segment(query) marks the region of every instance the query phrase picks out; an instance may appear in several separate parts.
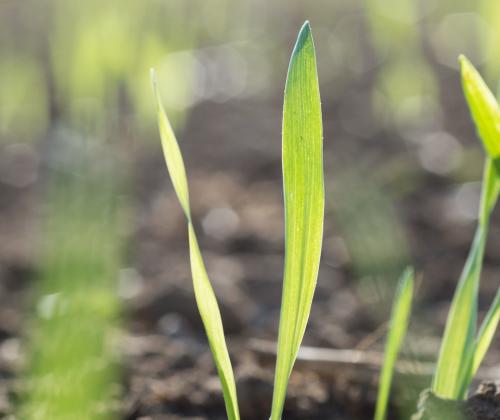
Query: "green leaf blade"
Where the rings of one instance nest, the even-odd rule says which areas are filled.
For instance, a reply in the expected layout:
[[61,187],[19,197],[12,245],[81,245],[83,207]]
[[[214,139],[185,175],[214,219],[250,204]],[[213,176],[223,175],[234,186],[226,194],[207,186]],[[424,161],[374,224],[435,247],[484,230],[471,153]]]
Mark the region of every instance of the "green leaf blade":
[[500,316],[500,289],[499,289],[492,304],[483,321],[481,327],[473,345],[471,345],[466,354],[464,360],[459,382],[460,390],[459,394],[465,397],[471,382],[485,355],[494,337]]
[[486,237],[486,229],[479,225],[470,252],[453,298],[449,312],[432,385],[432,391],[442,398],[458,399],[462,398],[460,381],[468,354],[471,350],[474,342],[475,328],[477,317],[477,294]]
[[500,287],[497,291],[495,298],[483,321],[477,337],[476,342],[472,368],[472,375],[474,375],[481,363],[495,335],[500,318]]
[[284,98],[282,158],[283,162],[283,178],[285,209],[285,262],[283,290],[278,343],[278,350],[271,418],[277,420],[281,418],[289,378],[308,320],[317,279],[323,232],[324,200],[322,126],[321,109],[314,45],[309,24],[307,21],[299,33],[291,58],[288,72]]
[[227,414],[229,420],[240,420],[237,398],[236,388],[233,371],[226,344],[221,316],[217,301],[206,270],[191,219],[190,211],[188,186],[185,168],[181,152],[174,133],[161,103],[153,70],[152,72],[153,89],[156,97],[158,110],[158,122],[163,150],[169,174],[178,198],[186,217],[188,225],[190,256],[190,263],[196,302],[207,336],[209,344],[221,382]]
[[386,416],[394,368],[401,346],[406,335],[411,309],[414,285],[414,271],[408,267],[403,274],[400,279],[394,300],[386,345],[384,355],[384,361],[380,377],[376,407],[374,420],[384,420]]
[[497,102],[494,96],[478,72],[466,57],[462,55],[459,58],[461,69],[463,90],[480,137],[488,154],[494,161],[500,157],[500,110]]
[[157,106],[157,117],[161,140],[162,148],[168,170],[173,186],[182,208],[188,220],[191,219],[190,215],[189,192],[185,167],[181,152],[173,130],[163,107],[159,94],[155,71],[151,68],[151,79]]
[[194,229],[193,225],[189,221],[188,225],[189,233],[190,254],[191,270],[196,301],[207,335],[209,343],[221,382],[227,413],[230,420],[239,419],[236,388],[234,378],[233,371],[225,340],[222,321],[218,304],[203,261]]

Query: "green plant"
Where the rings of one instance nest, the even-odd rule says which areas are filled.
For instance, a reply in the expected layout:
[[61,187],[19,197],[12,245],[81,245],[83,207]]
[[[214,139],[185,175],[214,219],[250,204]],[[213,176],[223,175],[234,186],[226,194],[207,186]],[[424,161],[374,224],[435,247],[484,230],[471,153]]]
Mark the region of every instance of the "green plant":
[[461,399],[465,397],[469,386],[492,340],[500,315],[500,307],[498,293],[478,333],[476,333],[477,315],[477,300],[482,263],[489,225],[490,215],[497,202],[500,191],[500,109],[494,97],[477,71],[465,57],[460,56],[463,87],[470,111],[487,154],[482,183],[482,195],[478,218],[479,222],[471,249],[454,295],[449,313],[431,389],[441,398]]
[[[324,196],[322,142],[322,122],[315,52],[310,26],[307,21],[300,31],[290,60],[284,98],[283,125],[283,175],[285,210],[285,257],[284,280],[279,331],[278,350],[271,418],[277,420],[281,418],[288,381],[308,320],[318,272],[323,230]],[[202,259],[191,218],[186,174],[180,150],[171,126],[167,118],[159,97],[154,71],[152,77],[158,108],[158,120],[163,149],[168,170],[175,190],[188,222],[191,267],[195,296],[222,385],[227,413],[230,420],[239,419],[239,414],[234,376],[225,340],[219,308]]]
[[230,420],[239,419],[239,414],[234,376],[224,336],[223,326],[219,309],[201,254],[192,222],[189,201],[189,194],[186,174],[181,152],[170,124],[167,118],[160,100],[157,88],[155,73],[152,70],[152,79],[158,106],[158,121],[164,154],[173,185],[187,220],[190,252],[191,270],[196,301],[208,338],[209,343],[222,385],[227,414]]
[[[461,65],[463,88],[472,116],[487,154],[482,183],[482,195],[478,218],[479,222],[471,249],[461,276],[450,308],[432,385],[432,391],[441,398],[462,399],[466,397],[469,386],[486,353],[495,333],[500,317],[500,287],[476,335],[477,311],[477,299],[482,263],[487,237],[490,216],[496,204],[500,191],[500,109],[494,97],[474,67],[463,55],[459,59]],[[413,282],[413,274],[408,270],[403,276],[396,294],[381,375],[375,416],[375,420],[385,420],[394,364],[406,331],[412,296]]]
[[[282,415],[288,382],[304,334],[310,311],[317,278],[323,231],[324,200],[321,110],[314,45],[309,25],[306,21],[300,32],[290,60],[284,98],[282,149],[285,220],[285,261],[276,368],[270,420],[279,420]],[[479,224],[473,244],[452,303],[432,387],[433,391],[441,397],[462,398],[490,344],[500,317],[500,291],[497,295],[477,335],[475,329],[479,280],[490,215],[500,192],[499,162],[500,158],[500,112],[495,100],[480,77],[470,63],[463,56],[461,60],[464,88],[471,111],[488,154],[483,177],[483,191],[479,216]],[[187,220],[190,252],[190,258],[195,297],[222,385],[227,414],[230,420],[240,419],[235,381],[217,301],[204,265],[191,217],[187,177],[180,149],[160,99],[155,74],[152,69],[152,81],[157,103],[159,128],[166,164],[176,193]],[[406,333],[412,303],[414,276],[412,269],[407,269],[402,275],[394,301],[381,375],[375,420],[385,419],[395,363]]]

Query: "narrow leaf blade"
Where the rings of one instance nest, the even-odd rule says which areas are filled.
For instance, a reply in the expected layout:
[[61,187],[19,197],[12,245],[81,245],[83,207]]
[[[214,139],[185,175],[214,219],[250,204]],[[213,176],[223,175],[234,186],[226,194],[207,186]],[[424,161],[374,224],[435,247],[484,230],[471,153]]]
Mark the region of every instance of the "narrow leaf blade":
[[500,318],[500,288],[499,288],[492,304],[483,321],[476,340],[476,346],[474,354],[473,362],[472,375],[474,375],[481,363],[494,337]]
[[482,194],[479,212],[479,223],[484,226],[488,225],[490,216],[497,203],[500,192],[500,176],[498,171],[495,167],[493,160],[487,156],[485,163],[485,167],[483,177]]
[[157,116],[162,148],[170,177],[181,206],[188,220],[190,220],[190,211],[189,196],[186,172],[184,163],[180,149],[174,133],[163,107],[159,94],[155,71],[151,68],[151,79],[157,106]]
[[310,311],[318,273],[323,231],[324,201],[322,127],[321,110],[315,51],[309,23],[306,21],[300,32],[290,60],[284,98],[282,151],[285,212],[285,267],[278,344],[278,350],[271,418],[277,420],[281,417],[289,378],[306,326]]
[[216,298],[206,271],[192,223],[188,222],[189,233],[190,255],[191,269],[196,300],[198,307],[207,335],[209,343],[217,369],[221,382],[228,418],[231,420],[239,420],[239,414],[236,389],[232,367],[228,352],[224,335],[222,320]]
[[[477,291],[479,287],[479,272],[477,276],[476,296],[470,296],[473,300],[474,304],[468,338],[460,363],[460,371],[456,379],[455,393],[458,398],[466,396],[468,389],[477,369],[489,346],[486,342],[481,341],[481,346],[478,350],[478,337],[474,343],[472,335],[475,333],[475,326],[477,318]],[[500,178],[491,157],[487,157],[485,161],[485,166],[482,185],[482,194],[479,213],[479,225],[486,235],[489,224],[490,215],[495,206],[499,196],[500,190]],[[475,354],[478,352],[485,351],[481,354]],[[479,336],[482,334],[480,330]],[[477,367],[474,363],[478,363]],[[484,241],[487,241],[485,236]]]
[[486,237],[486,229],[479,225],[470,252],[455,292],[449,312],[432,385],[432,391],[442,398],[458,399],[462,397],[460,379],[467,354],[473,346],[477,313],[477,293]]
[[403,274],[399,282],[394,300],[386,345],[384,355],[384,361],[380,377],[376,407],[375,420],[384,420],[386,416],[394,368],[401,346],[406,335],[411,308],[413,295],[414,273],[412,269],[408,268]]
[[186,216],[188,224],[190,255],[190,262],[196,301],[198,307],[221,382],[227,413],[229,420],[240,420],[234,375],[226,344],[220,312],[214,292],[207,274],[191,219],[190,211],[188,186],[185,168],[179,146],[160,100],[154,73],[152,70],[152,80],[158,108],[158,121],[163,150],[169,174],[178,198]]
[[494,161],[500,157],[500,110],[497,102],[494,96],[478,72],[466,57],[461,55],[459,59],[461,67],[463,89],[474,121],[484,146],[488,154]]

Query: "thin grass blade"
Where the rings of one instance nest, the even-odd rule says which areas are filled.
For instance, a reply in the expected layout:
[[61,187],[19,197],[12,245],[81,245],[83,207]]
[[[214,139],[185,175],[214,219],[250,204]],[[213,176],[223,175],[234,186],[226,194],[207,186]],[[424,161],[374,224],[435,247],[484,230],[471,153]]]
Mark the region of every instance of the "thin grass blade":
[[411,310],[411,306],[413,295],[414,273],[412,269],[408,268],[403,274],[399,282],[394,300],[384,356],[384,361],[380,377],[375,415],[374,420],[384,420],[386,417],[390,391],[395,363],[407,331],[408,323]]
[[277,420],[281,418],[289,378],[308,320],[317,279],[323,234],[324,200],[322,128],[321,108],[314,45],[309,24],[307,21],[300,31],[289,65],[284,98],[282,151],[285,212],[285,262],[282,301],[279,330],[277,363],[276,367],[271,419]]
[[153,70],[151,74],[153,87],[157,102],[158,112],[158,121],[163,151],[170,176],[177,196],[187,218],[188,226],[191,270],[196,301],[205,329],[213,356],[221,382],[227,413],[229,420],[240,420],[236,390],[233,371],[226,344],[220,312],[214,292],[207,274],[191,219],[188,186],[185,168],[180,149],[159,97],[155,75]]
[[500,290],[499,290],[489,310],[484,319],[473,346],[471,346],[464,359],[459,382],[460,386],[460,394],[464,397],[467,395],[468,389],[476,372],[480,365],[490,345],[496,331],[500,314]]
[[481,325],[476,341],[472,371],[472,376],[476,373],[494,337],[500,318],[500,287],[497,292],[494,300]]
[[453,298],[447,321],[431,389],[439,396],[445,398],[459,399],[464,398],[472,376],[472,371],[475,348],[475,340],[477,317],[477,297],[484,250],[488,232],[490,215],[498,200],[499,190],[499,182],[498,161],[500,154],[500,121],[498,104],[482,79],[472,65],[465,57],[461,55],[460,59],[464,92],[474,121],[488,156],[486,160],[482,184],[482,195],[479,213],[479,223],[471,249]]

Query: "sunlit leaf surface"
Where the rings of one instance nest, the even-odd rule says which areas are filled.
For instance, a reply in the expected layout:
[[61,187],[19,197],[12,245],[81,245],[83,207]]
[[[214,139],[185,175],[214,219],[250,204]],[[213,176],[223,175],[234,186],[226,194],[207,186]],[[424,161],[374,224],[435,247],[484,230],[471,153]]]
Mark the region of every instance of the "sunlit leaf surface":
[[414,273],[412,269],[408,269],[402,274],[394,300],[384,356],[384,361],[380,377],[376,407],[375,420],[384,420],[386,415],[395,363],[406,333],[410,314],[413,294]]
[[307,323],[317,279],[323,232],[324,202],[322,125],[321,108],[314,46],[309,23],[306,21],[300,32],[290,60],[284,96],[282,147],[285,218],[285,258],[284,279],[278,341],[278,350],[271,418],[277,420],[281,418],[289,378]]
[[239,416],[236,389],[232,367],[226,344],[221,317],[217,301],[205,268],[191,219],[188,187],[186,173],[180,149],[159,97],[155,75],[152,70],[153,88],[156,96],[158,109],[158,122],[163,150],[168,170],[176,193],[187,219],[188,226],[190,253],[190,260],[195,296],[199,311],[205,328],[209,343],[221,382],[227,413],[229,420],[238,420]]
[[500,109],[494,96],[482,78],[474,67],[466,57],[462,55],[459,59],[461,67],[463,89],[473,118],[482,142],[490,157],[495,160],[500,157],[500,139],[499,135],[500,129]]

